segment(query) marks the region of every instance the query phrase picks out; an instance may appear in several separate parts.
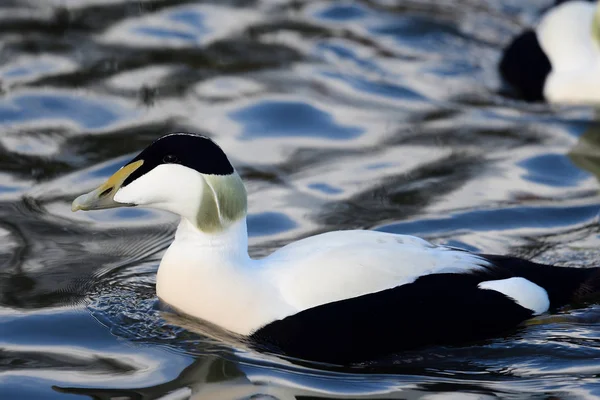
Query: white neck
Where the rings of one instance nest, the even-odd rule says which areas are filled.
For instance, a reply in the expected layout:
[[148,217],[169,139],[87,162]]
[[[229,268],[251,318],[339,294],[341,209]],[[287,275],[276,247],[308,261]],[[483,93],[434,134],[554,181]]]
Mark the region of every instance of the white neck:
[[239,334],[248,334],[269,322],[289,314],[289,307],[280,298],[279,291],[261,276],[260,261],[252,260],[248,254],[248,238],[245,218],[240,219],[221,232],[209,234],[201,231],[186,219],[182,218],[173,242],[162,259],[157,276],[157,293],[159,298],[183,313],[202,319]]
[[233,262],[237,264],[245,264],[252,261],[248,254],[248,236],[247,231],[246,218],[243,218],[233,223],[224,230],[219,232],[207,233],[197,228],[194,223],[190,222],[187,218],[182,218],[176,232],[173,244],[179,247],[184,247],[192,252],[191,256],[197,258],[218,260],[222,262]]

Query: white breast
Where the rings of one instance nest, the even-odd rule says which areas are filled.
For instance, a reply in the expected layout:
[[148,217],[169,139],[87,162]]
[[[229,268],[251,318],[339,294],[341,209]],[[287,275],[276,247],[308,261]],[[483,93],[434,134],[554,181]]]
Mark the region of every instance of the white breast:
[[182,219],[173,242],[163,257],[158,270],[156,288],[158,297],[165,302],[184,314],[204,320],[235,333],[247,335],[264,324],[297,312],[282,300],[276,287],[260,278],[257,273],[256,263],[249,258],[247,251],[247,237],[245,220],[238,222],[221,235],[207,234],[197,230],[187,219]]

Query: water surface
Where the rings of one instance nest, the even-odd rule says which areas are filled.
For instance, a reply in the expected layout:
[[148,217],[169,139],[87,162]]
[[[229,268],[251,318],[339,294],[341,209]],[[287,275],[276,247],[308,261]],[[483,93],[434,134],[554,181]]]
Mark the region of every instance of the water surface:
[[167,131],[188,130],[210,135],[224,148],[246,182],[249,194],[251,253],[260,257],[291,241],[326,230],[360,228],[421,235],[434,242],[490,253],[509,253],[544,262],[585,267],[596,265],[599,254],[600,127],[591,108],[525,104],[501,83],[495,68],[501,50],[515,33],[531,25],[549,1],[384,1],[333,1],[251,0],[202,2],[181,0],[54,0],[48,1],[4,0],[0,5],[0,390],[1,399],[370,398],[600,398],[600,305],[561,312],[560,317],[469,346],[428,348],[341,370],[304,366],[235,349],[221,341],[197,333],[197,327],[160,310],[154,291],[155,272],[177,222],[171,214],[139,208],[71,214],[71,200],[101,182],[143,147]]

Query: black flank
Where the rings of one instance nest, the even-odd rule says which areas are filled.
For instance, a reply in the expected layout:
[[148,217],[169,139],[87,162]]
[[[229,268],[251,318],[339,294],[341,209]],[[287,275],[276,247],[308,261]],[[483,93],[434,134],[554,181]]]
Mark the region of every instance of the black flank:
[[[575,0],[556,0],[555,2],[555,6],[568,2],[573,1]],[[596,0],[585,0],[589,2],[593,2]]]
[[431,345],[457,344],[493,336],[512,328],[532,316],[531,312],[499,292],[478,289],[476,284],[486,279],[481,274],[437,274],[420,277],[413,283],[371,294],[322,305],[269,324],[254,333],[250,338],[259,350],[281,353],[294,358],[339,364],[371,360],[405,350]]
[[551,70],[551,65],[549,59],[543,51],[538,41],[536,33],[532,30],[528,30],[514,39],[505,50],[499,67],[500,73],[508,83],[518,90],[523,97],[528,101],[544,101],[543,92],[546,79]]
[[479,289],[477,285],[481,282],[516,277],[522,277],[542,287],[547,291],[552,307],[556,308],[574,302],[584,302],[600,294],[600,268],[574,268],[549,266],[507,256],[480,255],[491,263],[491,267],[464,274],[433,274],[419,277],[415,282],[378,292],[322,305],[271,323],[261,328],[251,335],[251,342],[259,350],[282,354],[300,359],[340,364],[372,360],[406,350],[433,345],[457,345],[492,337],[509,331],[533,316],[533,312],[521,306],[512,299],[496,291]]
[[195,170],[203,174],[222,175],[228,175],[234,172],[233,168],[227,157],[221,148],[209,138],[198,134],[186,133],[176,133],[163,136],[154,142],[128,163],[130,163],[140,160],[145,160],[140,168],[136,170],[124,181],[123,186],[127,185],[133,181],[151,170],[160,164],[177,163]]

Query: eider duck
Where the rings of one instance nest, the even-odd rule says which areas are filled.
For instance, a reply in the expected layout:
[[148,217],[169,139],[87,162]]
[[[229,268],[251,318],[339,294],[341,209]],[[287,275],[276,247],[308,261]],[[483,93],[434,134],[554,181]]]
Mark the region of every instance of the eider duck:
[[115,173],[100,187],[75,199],[72,205],[72,211],[141,206],[165,210],[182,216],[174,240],[161,260],[156,279],[156,289],[159,299],[181,313],[202,320],[239,335],[255,349],[298,359],[342,365],[376,358],[428,345],[460,344],[501,334],[530,318],[572,302],[586,301],[600,284],[600,268],[583,269],[542,265],[512,257],[478,254],[455,248],[435,245],[417,237],[366,230],[333,231],[306,238],[284,246],[265,258],[252,260],[248,255],[247,212],[247,194],[242,180],[221,148],[208,137],[187,133],[174,133],[159,138]]
[[499,67],[500,73],[509,84],[518,90],[526,101],[546,101],[550,103],[577,104],[595,104],[600,102],[600,8],[595,2],[579,0],[564,1],[557,1],[555,6],[545,13],[534,30],[527,30],[512,41],[505,49]]

